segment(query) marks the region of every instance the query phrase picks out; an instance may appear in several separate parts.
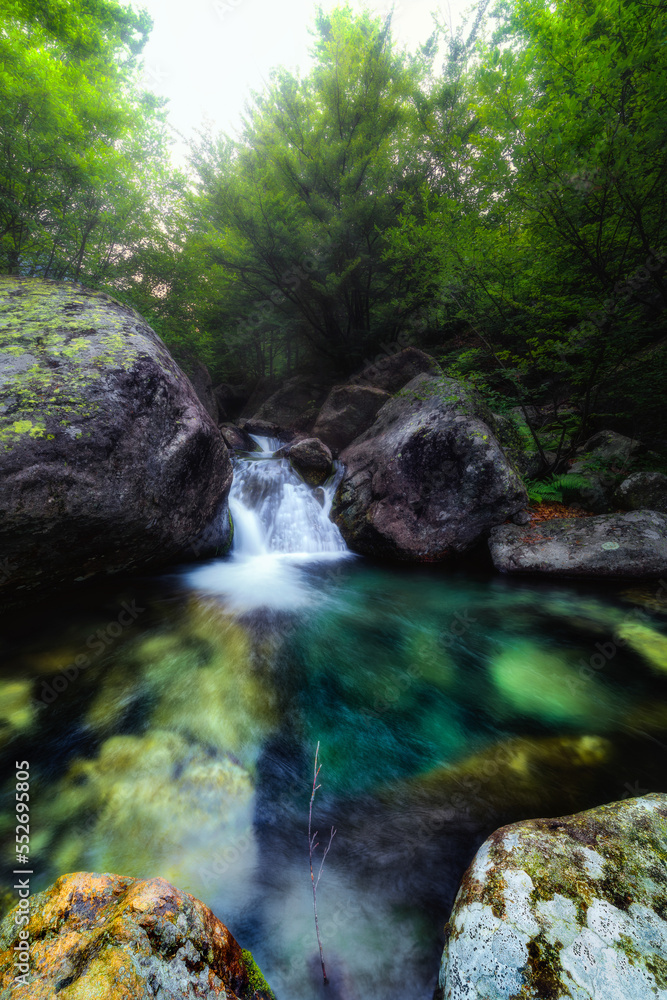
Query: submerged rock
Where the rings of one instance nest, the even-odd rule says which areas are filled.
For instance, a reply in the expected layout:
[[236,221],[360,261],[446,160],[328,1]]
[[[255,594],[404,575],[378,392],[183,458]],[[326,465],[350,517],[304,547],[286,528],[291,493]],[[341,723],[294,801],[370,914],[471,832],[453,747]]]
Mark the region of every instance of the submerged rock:
[[594,678],[583,679],[581,668],[576,662],[574,653],[548,651],[527,641],[514,643],[492,659],[489,669],[497,694],[496,709],[499,719],[514,715],[537,718],[546,723],[586,724],[597,715],[609,725],[614,716],[611,694]]
[[664,995],[667,982],[667,922],[664,904],[667,892],[667,795],[656,794],[604,806],[564,818],[529,820],[499,829],[482,846],[464,877],[449,921],[436,996],[440,1000],[509,1000],[520,997],[541,999],[570,997],[585,1000],[650,1000]]
[[667,637],[651,627],[640,622],[626,621],[620,625],[616,632],[615,637],[617,644],[626,645],[640,655],[657,672],[667,674]]
[[667,572],[667,516],[653,511],[638,511],[625,514],[616,514],[574,519],[559,518],[527,526],[503,525],[495,528],[491,533],[489,545],[495,567],[503,573],[547,573],[561,576],[656,577]]
[[[103,743],[97,757],[73,761],[43,813],[49,822],[33,845],[36,852],[43,848],[54,871],[72,871],[86,864],[101,870],[120,870],[134,876],[159,874],[209,900],[217,881],[224,881],[225,890],[240,889],[256,862],[256,845],[253,831],[254,785],[249,773],[231,758],[168,731],[153,730],[145,736],[115,736]],[[53,840],[46,844],[44,830],[49,828]]]
[[31,727],[35,719],[35,709],[32,697],[32,683],[28,680],[20,680],[2,679],[0,683],[0,750],[18,734],[25,731]]
[[313,431],[314,435],[327,444],[335,456],[349,444],[372,425],[379,410],[391,397],[386,391],[370,386],[348,384],[333,387],[318,414]]
[[[23,927],[15,921],[18,911],[8,914],[0,926],[0,1000],[46,1000],[56,995],[65,1000],[115,1000],[160,996],[160,1000],[194,1000],[207,997],[222,1000],[273,1000],[273,995],[249,953],[242,950],[227,928],[203,903],[160,878],[135,879],[118,875],[81,872],[62,876],[54,885],[30,899],[30,921]],[[19,952],[15,951],[22,940],[26,942],[25,979],[15,984]]]
[[134,570],[183,555],[212,524],[216,529],[206,547],[223,549],[230,534],[226,506],[232,476],[231,463],[219,432],[158,336],[137,313],[108,296],[70,284],[49,283],[37,279],[1,277],[0,288],[0,549],[5,560],[0,577],[0,591],[27,598],[27,592],[39,588],[44,591],[101,573]]
[[527,505],[525,489],[490,428],[493,417],[472,390],[452,380],[421,375],[412,380],[401,393],[383,406],[373,425],[340,455],[347,468],[334,500],[333,516],[350,548],[365,554],[417,561],[437,561],[467,550],[487,531]]
[[310,486],[319,486],[328,479],[332,471],[332,454],[328,447],[321,441],[314,437],[300,440],[289,449],[289,457],[292,464],[303,477]]

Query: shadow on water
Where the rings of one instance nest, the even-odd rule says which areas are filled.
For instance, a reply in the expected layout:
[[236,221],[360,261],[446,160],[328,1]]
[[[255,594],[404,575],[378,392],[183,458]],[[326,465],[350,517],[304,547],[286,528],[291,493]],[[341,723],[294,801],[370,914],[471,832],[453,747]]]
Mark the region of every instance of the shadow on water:
[[[206,901],[253,953],[279,997],[295,1000],[430,999],[437,974],[443,927],[463,872],[481,841],[498,825],[528,817],[563,815],[592,805],[667,787],[667,606],[650,587],[587,588],[501,579],[459,570],[384,568],[350,557],[326,514],[334,483],[325,490],[324,508],[266,441],[263,453],[237,465],[233,497],[238,538],[231,556],[150,580],[119,580],[76,593],[1,626],[0,734],[3,774],[0,831],[7,871],[11,860],[13,760],[31,760],[32,855],[42,887],[66,871],[93,870],[148,877],[160,874]],[[338,828],[320,886],[319,912],[330,985],[323,989],[310,895],[307,824],[314,749],[319,740],[323,767],[314,819],[322,841]]]

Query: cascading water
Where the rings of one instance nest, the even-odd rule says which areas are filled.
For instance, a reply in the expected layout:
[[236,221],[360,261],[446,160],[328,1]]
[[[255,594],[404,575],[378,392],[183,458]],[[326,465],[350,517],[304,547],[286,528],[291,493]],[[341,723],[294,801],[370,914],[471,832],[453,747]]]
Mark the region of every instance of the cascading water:
[[327,483],[315,491],[302,481],[285,457],[275,457],[283,443],[276,438],[253,437],[261,450],[235,458],[233,483],[230,495],[230,508],[234,525],[234,540],[230,556],[210,563],[189,574],[188,581],[198,589],[223,595],[233,610],[244,611],[265,607],[280,610],[291,610],[312,602],[314,594],[308,571],[315,564],[340,560],[351,556],[339,530],[329,517],[334,494],[343,470],[338,468]]

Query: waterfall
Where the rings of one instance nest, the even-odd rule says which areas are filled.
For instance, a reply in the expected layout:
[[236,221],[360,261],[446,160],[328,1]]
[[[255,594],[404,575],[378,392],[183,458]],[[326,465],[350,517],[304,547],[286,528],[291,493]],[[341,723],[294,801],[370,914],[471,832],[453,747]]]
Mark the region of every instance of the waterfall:
[[189,574],[189,582],[199,590],[222,595],[232,610],[243,611],[264,607],[280,610],[290,610],[311,603],[313,596],[308,574],[313,564],[334,562],[351,556],[338,528],[329,518],[334,494],[343,472],[338,466],[330,480],[315,490],[303,482],[286,458],[275,456],[284,443],[277,439],[252,436],[261,450],[235,457],[234,476],[229,503],[234,526],[234,540],[230,555],[198,568]]

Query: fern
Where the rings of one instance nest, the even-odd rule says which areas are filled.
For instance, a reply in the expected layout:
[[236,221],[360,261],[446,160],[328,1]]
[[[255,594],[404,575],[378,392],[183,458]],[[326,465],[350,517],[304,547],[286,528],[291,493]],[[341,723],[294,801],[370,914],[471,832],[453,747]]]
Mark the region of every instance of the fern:
[[588,480],[583,475],[572,473],[566,473],[559,475],[555,475],[544,481],[532,480],[526,480],[526,486],[529,499],[531,503],[552,502],[563,503],[565,494],[586,488],[590,485]]

